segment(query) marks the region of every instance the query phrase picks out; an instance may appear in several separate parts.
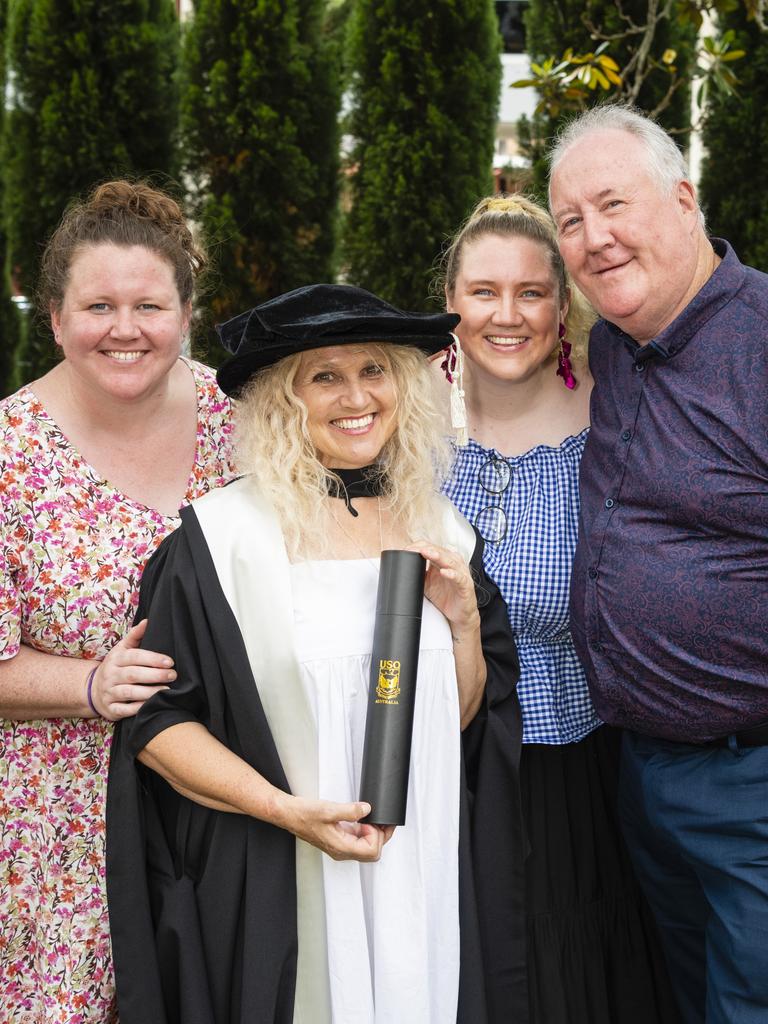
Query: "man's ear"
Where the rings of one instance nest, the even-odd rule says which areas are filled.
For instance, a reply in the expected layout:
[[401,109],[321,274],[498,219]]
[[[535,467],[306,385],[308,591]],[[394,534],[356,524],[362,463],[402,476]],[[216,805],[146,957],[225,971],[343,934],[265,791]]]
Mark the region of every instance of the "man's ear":
[[677,189],[677,198],[680,205],[681,209],[685,215],[694,215],[694,219],[697,225],[699,222],[699,209],[694,186],[690,181],[684,179],[679,182]]

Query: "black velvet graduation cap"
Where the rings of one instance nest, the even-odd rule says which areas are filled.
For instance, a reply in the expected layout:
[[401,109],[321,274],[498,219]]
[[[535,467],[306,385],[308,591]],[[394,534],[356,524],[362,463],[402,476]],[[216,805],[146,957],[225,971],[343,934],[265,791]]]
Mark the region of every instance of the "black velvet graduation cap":
[[386,343],[415,346],[432,355],[452,344],[451,332],[460,319],[456,314],[421,314],[402,311],[364,289],[346,285],[314,284],[283,294],[235,317],[216,328],[222,345],[233,355],[219,369],[217,375],[219,386],[227,395],[235,395],[254,373],[290,355],[312,349],[345,344]]

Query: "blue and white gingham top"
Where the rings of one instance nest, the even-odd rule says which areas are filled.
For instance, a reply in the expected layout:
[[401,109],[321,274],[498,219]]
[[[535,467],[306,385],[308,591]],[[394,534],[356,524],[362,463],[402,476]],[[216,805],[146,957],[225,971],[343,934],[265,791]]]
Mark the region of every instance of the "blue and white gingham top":
[[[591,703],[584,672],[573,648],[568,619],[570,577],[577,536],[579,507],[578,473],[588,430],[567,438],[556,449],[542,444],[519,456],[505,457],[470,440],[468,446],[458,449],[456,466],[444,492],[473,524],[479,512],[490,505],[501,505],[507,517],[507,534],[497,543],[485,541],[484,565],[506,602],[518,649],[521,671],[518,693],[523,715],[523,743],[565,744],[578,741],[601,724]],[[505,460],[511,471],[510,484],[500,496],[485,491],[477,479],[481,465],[493,457]]]

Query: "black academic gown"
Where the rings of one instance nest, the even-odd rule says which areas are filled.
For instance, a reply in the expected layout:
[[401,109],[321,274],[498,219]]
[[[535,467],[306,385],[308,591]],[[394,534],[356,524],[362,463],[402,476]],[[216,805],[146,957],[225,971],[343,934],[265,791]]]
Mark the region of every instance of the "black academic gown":
[[[292,1024],[297,950],[294,836],[258,819],[208,809],[181,796],[134,757],[158,733],[179,722],[198,721],[275,786],[290,789],[265,717],[237,623],[221,589],[200,525],[192,507],[182,510],[182,526],[162,543],[143,574],[138,618],[149,617],[144,646],[174,658],[177,682],[145,703],[136,717],[118,723],[113,740],[107,803],[107,885],[120,1024]],[[465,732],[466,785],[461,797],[460,874],[461,969],[458,1020],[462,1024],[524,1024],[527,1018],[523,876],[525,850],[518,787],[521,720],[516,695],[517,663],[504,602],[483,571],[479,544],[472,560],[481,611],[483,645],[488,666],[487,696],[477,718]]]

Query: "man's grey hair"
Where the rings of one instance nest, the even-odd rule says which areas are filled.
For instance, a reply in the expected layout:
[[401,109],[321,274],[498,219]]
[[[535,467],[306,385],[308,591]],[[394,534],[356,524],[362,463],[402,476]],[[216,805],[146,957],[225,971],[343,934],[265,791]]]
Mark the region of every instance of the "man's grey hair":
[[595,106],[569,122],[558,134],[548,156],[550,171],[550,179],[570,148],[584,136],[594,133],[608,131],[623,131],[635,136],[643,142],[646,150],[648,169],[663,194],[671,194],[682,180],[691,180],[681,151],[667,132],[654,121],[632,107],[613,104]]

